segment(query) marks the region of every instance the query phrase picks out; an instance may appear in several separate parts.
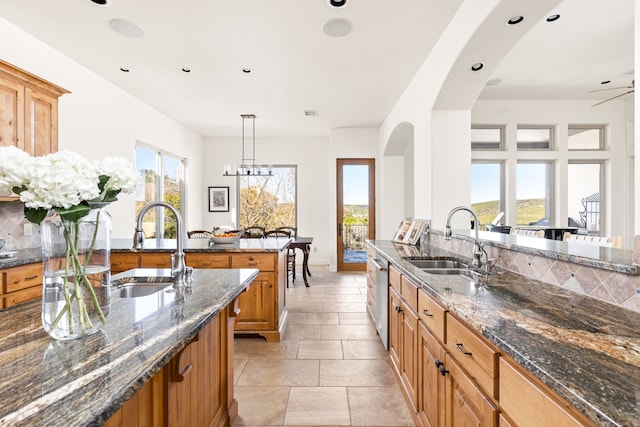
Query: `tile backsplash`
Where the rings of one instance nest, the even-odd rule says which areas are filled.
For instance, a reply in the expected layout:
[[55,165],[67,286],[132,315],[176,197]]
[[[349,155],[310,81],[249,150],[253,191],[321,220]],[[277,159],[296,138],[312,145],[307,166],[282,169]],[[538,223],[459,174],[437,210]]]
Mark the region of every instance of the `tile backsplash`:
[[[15,250],[38,247],[41,247],[40,228],[38,225],[29,223],[24,217],[23,210],[24,204],[17,202],[0,202],[0,238],[6,241],[5,246],[2,250]],[[24,236],[24,224],[30,224],[31,228],[31,236]]]
[[[545,257],[492,246],[485,245],[489,258],[495,260],[496,266],[530,278],[538,280],[607,302],[633,311],[640,312],[640,276],[621,273],[599,268]],[[454,239],[446,242],[442,236],[429,233],[429,244],[442,249],[461,254],[472,254],[473,242],[466,240]]]

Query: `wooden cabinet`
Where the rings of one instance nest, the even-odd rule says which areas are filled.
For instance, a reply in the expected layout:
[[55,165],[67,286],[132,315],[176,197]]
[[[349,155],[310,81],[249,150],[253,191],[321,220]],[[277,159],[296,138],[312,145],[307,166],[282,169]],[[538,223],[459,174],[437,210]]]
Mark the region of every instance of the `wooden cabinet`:
[[8,268],[2,270],[2,305],[0,308],[7,308],[26,301],[42,297],[42,263],[32,263]]
[[231,253],[231,268],[257,268],[260,272],[258,276],[251,284],[248,290],[239,296],[239,304],[240,312],[236,320],[235,333],[245,335],[261,335],[268,341],[279,341],[286,325],[287,313],[285,306],[286,266],[286,250],[276,253]]
[[34,156],[39,156],[57,151],[58,145],[58,97],[69,91],[0,60],[0,145],[6,146],[11,145],[15,146]]
[[185,256],[185,261],[188,266],[195,268],[208,269],[212,269],[229,268],[230,263],[229,258],[231,257],[227,254],[198,253],[197,253],[187,253]]
[[423,323],[421,322],[419,326],[419,370],[418,397],[419,401],[418,408],[418,416],[424,427],[438,427],[444,425],[445,413],[445,378],[440,371],[440,368],[444,366],[445,358],[445,350]]
[[500,361],[500,374],[499,378],[500,394],[500,406],[502,410],[509,419],[510,423],[505,419],[501,419],[500,425],[524,427],[545,425],[554,426],[576,427],[581,426],[591,426],[596,425],[579,413],[567,402],[538,380],[534,378],[515,363],[503,357]]
[[111,273],[113,274],[122,272],[130,269],[139,268],[139,256],[137,253],[123,252],[112,252],[110,255]]
[[139,255],[140,259],[139,264],[140,268],[155,268],[166,269],[171,268],[171,253],[163,252],[157,253],[143,253]]
[[233,390],[233,319],[237,310],[236,300],[222,311],[197,334],[195,338],[113,415],[103,426],[110,427],[180,426],[189,427],[233,425],[237,417],[238,409]]
[[398,294],[394,288],[389,288],[389,346],[390,356],[397,374],[400,378],[403,387],[415,412],[417,406],[418,356],[417,348],[418,344],[418,316]]
[[376,257],[376,251],[371,248],[372,247],[367,247],[367,296],[366,300],[367,308],[367,312],[374,326],[376,323],[375,312],[376,314],[376,299],[375,295],[376,289],[376,276],[377,268],[374,261]]

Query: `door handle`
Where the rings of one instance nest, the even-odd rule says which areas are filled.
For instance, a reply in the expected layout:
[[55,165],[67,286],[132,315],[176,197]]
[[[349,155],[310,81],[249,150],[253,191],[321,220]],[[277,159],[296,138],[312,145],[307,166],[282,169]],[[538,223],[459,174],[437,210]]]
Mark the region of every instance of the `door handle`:
[[337,225],[337,236],[342,236],[342,225],[343,224],[339,223]]

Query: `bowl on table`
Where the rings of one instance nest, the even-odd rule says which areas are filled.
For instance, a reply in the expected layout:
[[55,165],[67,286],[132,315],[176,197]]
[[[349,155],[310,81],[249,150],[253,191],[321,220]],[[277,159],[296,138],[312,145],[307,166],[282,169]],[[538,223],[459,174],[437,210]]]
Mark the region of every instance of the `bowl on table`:
[[228,234],[222,234],[217,236],[214,234],[211,238],[215,244],[233,244],[239,241],[240,237],[240,233],[236,233],[232,235]]

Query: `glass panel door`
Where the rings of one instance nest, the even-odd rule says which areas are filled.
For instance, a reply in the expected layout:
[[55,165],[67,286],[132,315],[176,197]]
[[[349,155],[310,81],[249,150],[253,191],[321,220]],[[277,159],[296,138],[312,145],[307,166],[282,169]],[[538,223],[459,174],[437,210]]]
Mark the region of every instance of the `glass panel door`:
[[375,159],[337,159],[337,166],[337,249],[337,271],[366,271],[366,254],[365,239],[375,239]]

